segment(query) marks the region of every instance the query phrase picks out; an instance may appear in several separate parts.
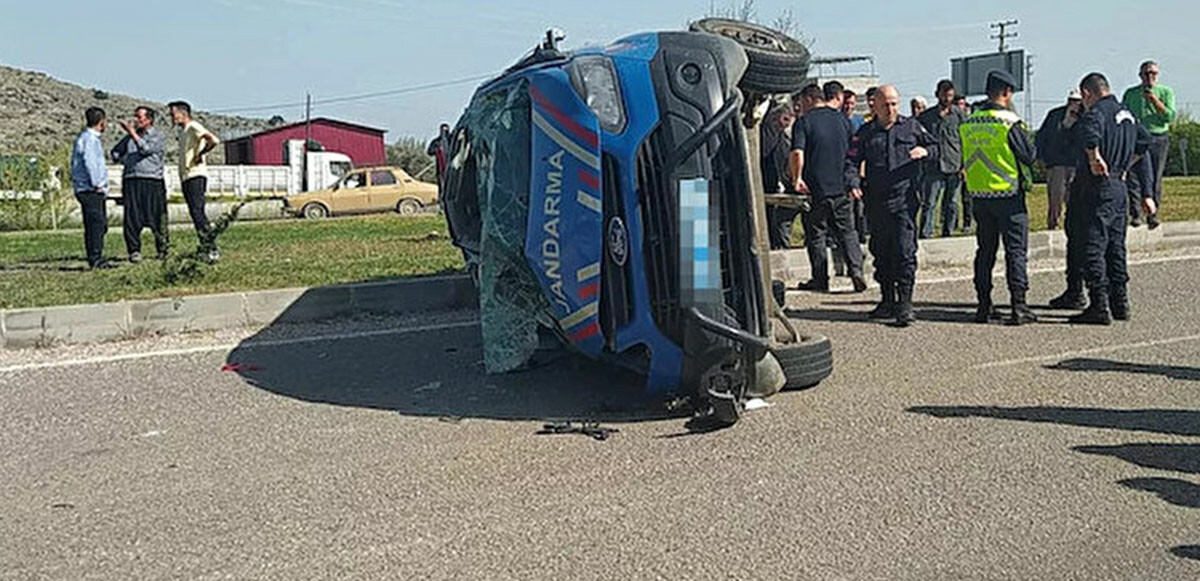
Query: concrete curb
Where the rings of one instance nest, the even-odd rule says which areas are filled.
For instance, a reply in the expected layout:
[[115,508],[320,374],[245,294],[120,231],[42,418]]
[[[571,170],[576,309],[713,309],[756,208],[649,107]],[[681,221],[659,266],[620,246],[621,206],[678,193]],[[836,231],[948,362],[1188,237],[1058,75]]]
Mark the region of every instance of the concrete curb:
[[5,349],[18,349],[65,343],[88,343],[128,339],[143,336],[320,320],[355,314],[411,314],[473,308],[478,304],[476,290],[467,276],[444,276],[426,278],[322,287],[273,290],[87,305],[24,309],[0,310],[0,341]]
[[[1176,222],[1164,224],[1154,232],[1144,227],[1128,230],[1127,243],[1129,252],[1144,252],[1193,247],[1200,247],[1200,222]],[[976,243],[973,237],[921,240],[918,252],[918,264],[921,269],[970,267],[974,260]],[[789,287],[810,279],[810,264],[805,248],[772,252],[772,272],[774,280],[783,280]],[[1029,239],[1029,260],[1066,259],[1066,237],[1062,231],[1032,232]],[[869,253],[864,246],[865,265],[869,273],[871,267]],[[1003,271],[1003,250],[1001,250],[996,271]]]
[[[6,349],[19,349],[62,343],[90,343],[134,338],[142,336],[321,320],[357,314],[410,314],[476,308],[478,301],[476,290],[467,276],[445,276],[323,287],[272,290],[100,304],[24,309],[0,310],[0,344]],[[1154,232],[1143,228],[1129,230],[1128,246],[1131,253],[1200,246],[1200,222],[1167,223]],[[974,261],[975,239],[969,237],[922,241],[918,257],[921,268],[969,267]],[[792,286],[809,278],[809,263],[805,249],[772,252],[773,277]],[[1062,232],[1038,232],[1030,235],[1030,256],[1033,260],[1065,257],[1066,238]],[[1003,253],[996,270],[1003,271]]]

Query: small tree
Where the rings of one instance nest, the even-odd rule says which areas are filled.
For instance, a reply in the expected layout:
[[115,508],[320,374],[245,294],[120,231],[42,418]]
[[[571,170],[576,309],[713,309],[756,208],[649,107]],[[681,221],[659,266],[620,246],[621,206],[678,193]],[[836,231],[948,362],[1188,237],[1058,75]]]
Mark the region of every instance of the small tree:
[[407,136],[401,138],[391,145],[387,146],[387,159],[389,165],[400,167],[416,179],[433,182],[437,180],[433,167],[435,162],[426,152],[426,144],[418,137]]

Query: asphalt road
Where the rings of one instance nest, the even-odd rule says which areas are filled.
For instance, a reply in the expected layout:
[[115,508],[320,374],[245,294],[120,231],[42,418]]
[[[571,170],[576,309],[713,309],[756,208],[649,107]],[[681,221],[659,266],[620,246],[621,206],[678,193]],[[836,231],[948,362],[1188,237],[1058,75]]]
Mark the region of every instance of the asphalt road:
[[[1200,258],[1175,257],[1134,266],[1135,321],[1110,328],[1072,327],[1048,310],[1045,324],[1021,328],[971,325],[970,283],[943,280],[918,287],[919,325],[902,331],[864,321],[870,295],[794,295],[794,317],[835,340],[836,375],[814,390],[778,395],[731,430],[689,436],[682,420],[637,402],[635,379],[571,358],[547,358],[536,371],[505,377],[483,376],[477,326],[462,317],[268,329],[251,338],[227,334],[0,356],[0,579],[1065,579],[1197,579],[1200,565]],[[621,431],[605,442],[578,435],[537,435],[541,418],[600,418]],[[1056,274],[1038,274],[1031,299],[1042,304],[1061,288]]]

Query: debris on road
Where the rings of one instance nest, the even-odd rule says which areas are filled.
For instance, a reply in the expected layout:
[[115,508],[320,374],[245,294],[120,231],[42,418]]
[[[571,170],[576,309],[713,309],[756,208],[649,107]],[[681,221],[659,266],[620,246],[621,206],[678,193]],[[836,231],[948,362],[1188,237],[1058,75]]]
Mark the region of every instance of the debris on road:
[[584,422],[577,424],[570,422],[557,422],[553,423],[545,424],[541,430],[537,432],[537,435],[553,435],[576,434],[585,435],[599,441],[604,441],[610,438],[612,434],[618,433],[620,429],[603,427],[597,422]]

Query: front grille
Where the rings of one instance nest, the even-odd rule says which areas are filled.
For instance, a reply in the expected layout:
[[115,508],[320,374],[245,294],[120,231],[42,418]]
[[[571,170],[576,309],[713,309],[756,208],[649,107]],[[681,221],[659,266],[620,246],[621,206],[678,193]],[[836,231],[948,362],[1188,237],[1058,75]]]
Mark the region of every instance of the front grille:
[[683,343],[682,314],[680,308],[678,208],[678,194],[672,182],[662,173],[666,160],[666,152],[661,128],[650,135],[638,150],[636,164],[639,200],[641,209],[644,237],[644,253],[653,319],[661,331],[677,342]]
[[[755,334],[766,323],[762,318],[764,306],[758,295],[757,260],[753,253],[755,233],[751,216],[751,195],[745,188],[743,148],[734,123],[714,134],[721,147],[712,150],[705,148],[712,156],[703,162],[712,194],[718,199],[720,260],[724,303],[740,327]],[[674,340],[682,342],[684,317],[681,309],[678,190],[672,176],[663,175],[668,141],[659,129],[651,134],[639,149],[637,159],[638,188],[645,234],[644,254],[654,320],[662,332]]]
[[628,324],[633,315],[633,307],[631,282],[628,272],[630,266],[627,256],[625,265],[618,265],[614,259],[611,246],[610,229],[614,219],[620,219],[624,223],[626,230],[626,254],[629,250],[628,221],[625,215],[621,192],[620,173],[615,160],[609,156],[605,155],[602,162],[602,174],[604,229],[604,254],[602,262],[601,278],[600,323],[610,351],[615,350],[615,330]]

